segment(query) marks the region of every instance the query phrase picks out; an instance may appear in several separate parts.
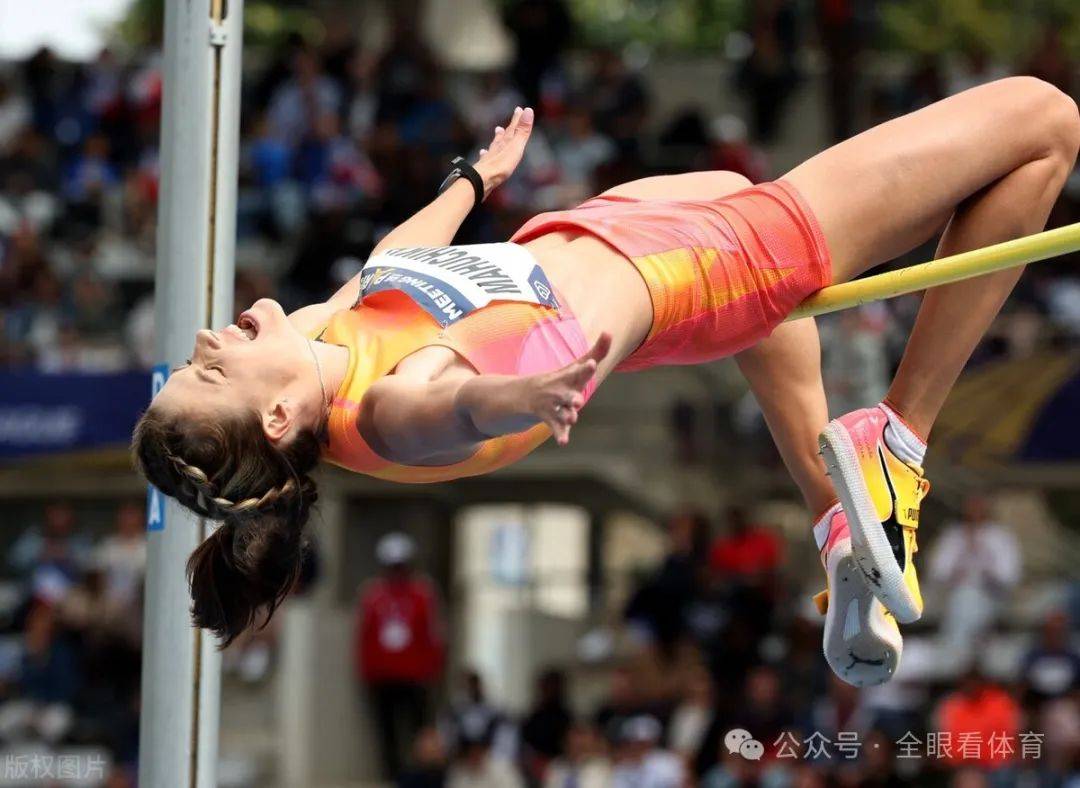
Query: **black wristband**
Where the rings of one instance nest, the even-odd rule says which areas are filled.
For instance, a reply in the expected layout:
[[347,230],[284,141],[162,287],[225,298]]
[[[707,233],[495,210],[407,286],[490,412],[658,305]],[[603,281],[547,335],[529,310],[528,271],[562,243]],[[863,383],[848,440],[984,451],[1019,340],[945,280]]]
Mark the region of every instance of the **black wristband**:
[[471,184],[474,191],[474,208],[480,205],[486,196],[482,177],[464,158],[459,156],[451,162],[453,168],[437,190],[440,195],[459,178],[464,176]]

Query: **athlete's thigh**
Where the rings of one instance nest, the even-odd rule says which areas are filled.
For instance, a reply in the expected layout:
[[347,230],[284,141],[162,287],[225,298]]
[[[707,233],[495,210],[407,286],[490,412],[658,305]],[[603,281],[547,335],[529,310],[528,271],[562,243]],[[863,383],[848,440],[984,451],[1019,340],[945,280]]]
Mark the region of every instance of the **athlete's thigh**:
[[1047,154],[1046,115],[1063,112],[1062,94],[1044,82],[1020,76],[979,86],[868,130],[819,154],[783,176],[802,193],[821,224],[833,258],[834,281],[843,281],[874,265],[893,258],[926,241],[943,226],[957,205],[975,192],[1027,162]]
[[646,177],[618,185],[604,192],[602,196],[624,197],[647,200],[652,199],[687,200],[710,200],[719,198],[751,186],[751,181],[740,174],[728,171],[701,171],[681,174]]

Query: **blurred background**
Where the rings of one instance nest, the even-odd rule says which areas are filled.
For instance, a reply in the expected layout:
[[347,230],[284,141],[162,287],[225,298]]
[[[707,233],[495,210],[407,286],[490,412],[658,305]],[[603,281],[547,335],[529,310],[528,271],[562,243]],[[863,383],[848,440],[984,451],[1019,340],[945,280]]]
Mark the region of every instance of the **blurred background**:
[[[410,489],[325,470],[313,550],[300,587],[271,623],[224,653],[219,781],[222,786],[330,786],[615,788],[886,786],[1080,786],[1080,539],[1080,269],[1076,255],[1032,267],[983,344],[936,427],[919,554],[929,607],[924,620],[908,628],[901,672],[889,685],[860,692],[831,678],[820,652],[821,620],[809,600],[824,584],[804,511],[734,365],[727,363],[614,377],[593,400],[568,449],[543,448],[522,464],[487,478]],[[248,0],[246,14],[236,292],[237,312],[264,295],[293,308],[324,298],[357,271],[380,236],[431,199],[453,156],[475,151],[520,103],[537,108],[538,127],[519,172],[465,223],[458,242],[502,241],[527,218],[646,174],[730,168],[756,181],[771,179],[834,141],[968,87],[1009,74],[1035,74],[1076,97],[1080,91],[1080,5],[1071,0],[813,0]],[[22,784],[18,764],[77,753],[99,765],[78,784],[133,785],[137,760],[146,495],[127,458],[126,441],[148,394],[154,343],[153,287],[161,84],[162,0],[0,1],[0,784]],[[914,296],[822,318],[826,381],[835,414],[877,401],[885,390],[919,300]],[[1080,221],[1080,176],[1073,175],[1050,224]],[[724,740],[737,727],[762,743],[765,757],[750,761]],[[929,260],[930,246],[895,265]]]

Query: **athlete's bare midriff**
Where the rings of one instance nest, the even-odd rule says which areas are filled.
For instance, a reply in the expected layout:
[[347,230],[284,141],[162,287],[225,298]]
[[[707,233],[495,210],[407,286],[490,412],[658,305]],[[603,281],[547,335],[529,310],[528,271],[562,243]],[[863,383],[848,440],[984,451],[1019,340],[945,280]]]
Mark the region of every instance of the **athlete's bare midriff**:
[[523,244],[534,256],[578,320],[590,344],[606,331],[613,337],[612,351],[599,368],[600,376],[604,376],[643,342],[652,324],[652,304],[646,284],[633,264],[623,255],[595,236],[584,232],[560,230],[533,239]]
[[[578,320],[590,345],[606,332],[612,336],[612,351],[599,367],[596,379],[604,379],[621,360],[632,353],[644,340],[652,324],[652,304],[644,280],[629,260],[604,242],[588,233],[561,230],[542,235],[521,245],[535,257],[569,309]],[[476,374],[474,369],[451,349],[432,345],[415,352],[400,361],[394,372],[428,380],[443,379],[448,376]]]

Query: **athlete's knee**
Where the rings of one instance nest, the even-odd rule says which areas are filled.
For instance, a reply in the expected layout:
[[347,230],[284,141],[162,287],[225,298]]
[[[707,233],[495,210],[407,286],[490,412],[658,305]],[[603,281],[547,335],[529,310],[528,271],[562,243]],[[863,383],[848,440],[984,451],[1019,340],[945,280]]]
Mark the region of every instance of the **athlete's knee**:
[[1052,122],[1053,128],[1052,136],[1055,141],[1055,153],[1064,169],[1066,178],[1074,166],[1080,146],[1080,112],[1074,98],[1054,87],[1055,93],[1052,112],[1053,118]]
[[1017,96],[1020,116],[1017,120],[1037,136],[1037,143],[1040,156],[1053,160],[1066,173],[1071,170],[1080,147],[1080,112],[1075,101],[1068,95],[1050,83],[1038,78],[1029,76],[1019,76],[1005,80]]
[[1066,171],[1071,171],[1080,147],[1080,112],[1075,101],[1067,94],[1048,83],[1042,82],[1046,93],[1043,120],[1046,129],[1047,143],[1051,148],[1051,154]]

